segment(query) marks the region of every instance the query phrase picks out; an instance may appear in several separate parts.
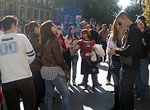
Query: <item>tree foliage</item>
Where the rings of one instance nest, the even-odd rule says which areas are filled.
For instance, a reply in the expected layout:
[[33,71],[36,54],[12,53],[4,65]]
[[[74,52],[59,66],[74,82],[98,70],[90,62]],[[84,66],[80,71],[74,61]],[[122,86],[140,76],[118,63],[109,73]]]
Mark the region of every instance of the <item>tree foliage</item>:
[[140,7],[140,3],[136,3],[138,4],[132,4],[125,9],[125,10],[129,15],[129,17],[134,23],[137,17],[137,15],[140,15],[141,14]]
[[147,23],[149,27],[150,25],[150,0],[145,0],[145,2],[143,6],[143,13],[144,11],[143,15],[144,15],[146,19],[146,23]]
[[[112,22],[114,19],[117,13],[121,10],[119,6],[117,5],[119,1],[120,0],[58,0],[55,7],[58,7],[58,9],[63,9],[63,13],[66,14],[73,14],[71,15],[81,14],[83,18],[87,19],[88,21],[91,17],[92,18],[97,22],[103,24],[101,23],[105,23],[107,24],[112,23]],[[60,10],[58,10],[58,13],[60,13]]]

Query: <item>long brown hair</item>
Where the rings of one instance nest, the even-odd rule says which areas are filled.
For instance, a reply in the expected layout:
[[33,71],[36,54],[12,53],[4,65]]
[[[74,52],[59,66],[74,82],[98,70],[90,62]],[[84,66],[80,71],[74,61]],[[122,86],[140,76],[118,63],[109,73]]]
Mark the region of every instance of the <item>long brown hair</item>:
[[49,40],[53,40],[57,38],[57,36],[52,32],[51,28],[54,26],[53,21],[49,20],[43,23],[42,24],[40,30],[40,44],[43,48],[45,44],[46,46],[46,42]]
[[[72,37],[71,31],[74,27],[75,30],[75,27],[74,26],[70,26],[68,30],[67,35],[68,39]],[[78,41],[78,38],[76,34],[76,31],[74,34],[74,36]]]

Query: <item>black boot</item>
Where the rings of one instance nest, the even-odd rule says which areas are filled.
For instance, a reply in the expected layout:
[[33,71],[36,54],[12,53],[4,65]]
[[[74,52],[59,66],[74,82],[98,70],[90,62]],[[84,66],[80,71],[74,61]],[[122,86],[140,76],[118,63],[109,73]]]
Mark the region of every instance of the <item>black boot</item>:
[[85,83],[84,88],[85,86],[84,90],[87,90],[87,83]]

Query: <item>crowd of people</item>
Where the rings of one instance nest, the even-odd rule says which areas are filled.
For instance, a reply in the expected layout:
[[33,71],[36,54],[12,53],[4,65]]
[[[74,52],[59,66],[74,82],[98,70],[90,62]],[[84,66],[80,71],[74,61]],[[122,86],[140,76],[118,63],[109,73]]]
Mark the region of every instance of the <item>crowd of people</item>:
[[[138,100],[142,100],[146,98],[148,94],[148,84],[149,70],[148,70],[150,46],[150,30],[146,25],[144,16],[139,16],[134,24],[131,20],[126,12],[120,12],[116,17],[112,25],[110,25],[108,29],[106,24],[103,24],[101,30],[97,32],[85,21],[80,22],[80,36],[77,35],[75,26],[69,26],[67,35],[63,35],[63,27],[59,26],[56,26],[51,19],[40,24],[35,21],[31,21],[24,26],[24,34],[19,32],[18,23],[18,18],[11,16],[5,16],[0,22],[0,63],[1,79],[0,104],[3,100],[2,109],[5,110],[4,107],[7,107],[7,110],[18,110],[20,109],[20,98],[23,102],[24,110],[39,110],[42,99],[44,98],[44,110],[52,110],[52,106],[55,89],[56,88],[62,98],[62,110],[70,110],[70,98],[71,96],[68,87],[71,83],[74,86],[84,86],[84,90],[88,90],[88,77],[91,73],[92,83],[92,91],[94,94],[96,86],[102,86],[98,81],[98,76],[99,70],[98,65],[102,62],[107,62],[109,67],[108,69],[107,82],[108,86],[110,83],[111,75],[114,82],[114,106],[109,110],[134,110],[134,96]],[[77,71],[77,63],[80,55],[81,59],[81,74],[83,75],[83,79],[81,83],[77,85],[76,77]]]

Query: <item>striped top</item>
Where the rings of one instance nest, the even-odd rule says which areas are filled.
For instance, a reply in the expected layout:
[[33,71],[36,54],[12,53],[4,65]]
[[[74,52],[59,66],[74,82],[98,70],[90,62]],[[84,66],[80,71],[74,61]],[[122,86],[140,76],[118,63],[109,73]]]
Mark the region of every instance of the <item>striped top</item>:
[[64,76],[65,76],[65,74],[63,70],[60,66],[52,67],[50,67],[42,66],[41,71],[41,75],[43,79],[48,80],[54,80],[57,76],[58,74]]

